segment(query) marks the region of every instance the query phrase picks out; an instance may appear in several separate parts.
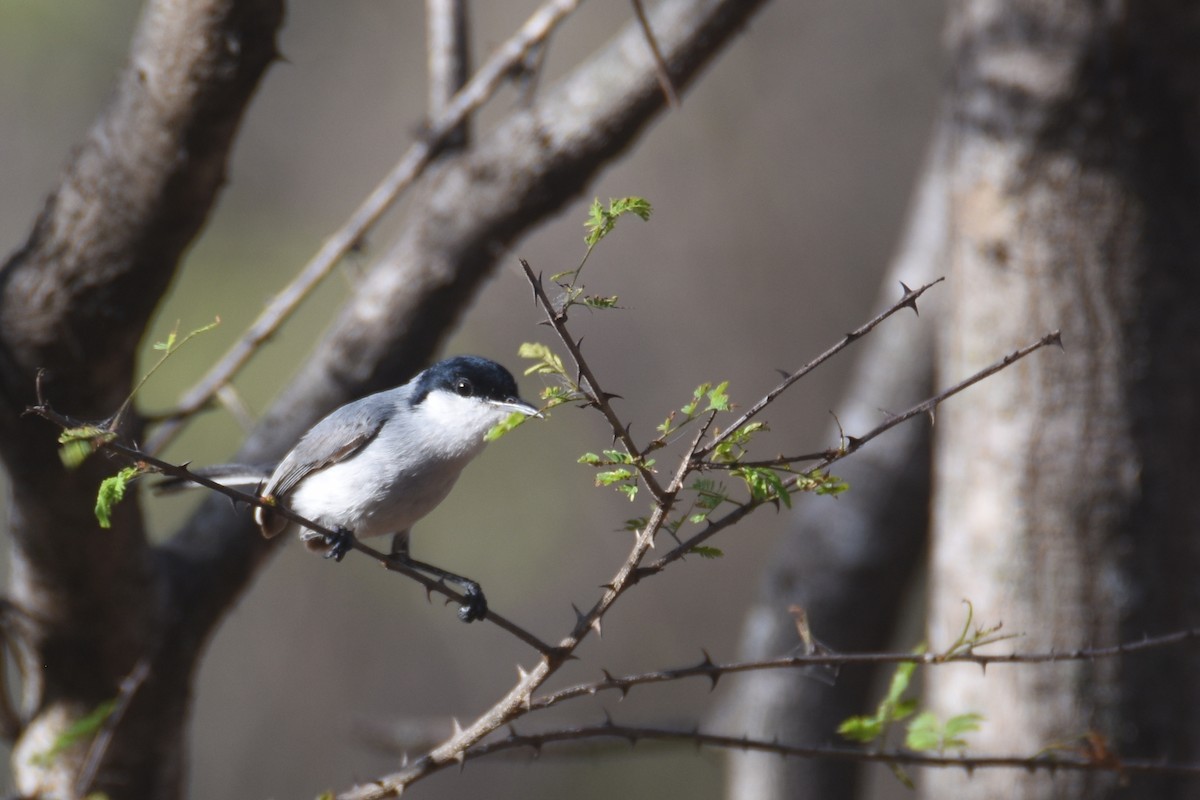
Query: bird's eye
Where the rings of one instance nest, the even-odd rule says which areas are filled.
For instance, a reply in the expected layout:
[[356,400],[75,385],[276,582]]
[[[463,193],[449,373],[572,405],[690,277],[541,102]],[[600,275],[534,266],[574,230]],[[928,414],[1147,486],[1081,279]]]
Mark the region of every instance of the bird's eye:
[[465,378],[459,378],[455,384],[455,390],[458,395],[464,397],[471,397],[473,393],[473,387],[470,381]]

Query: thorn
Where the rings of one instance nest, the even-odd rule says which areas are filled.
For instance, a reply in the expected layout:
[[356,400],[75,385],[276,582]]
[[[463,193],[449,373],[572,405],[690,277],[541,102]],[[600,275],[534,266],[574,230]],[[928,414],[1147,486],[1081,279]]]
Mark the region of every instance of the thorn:
[[405,752],[402,753],[401,760],[401,767],[404,768],[408,766],[409,760],[409,756],[406,750]]
[[849,332],[844,334],[844,338],[847,343],[853,342],[858,338],[860,338],[863,334],[855,332]]
[[919,312],[916,303],[916,297],[911,289],[901,281],[900,284],[904,291],[904,295],[905,299],[900,303],[900,307],[907,307],[912,309],[915,315],[919,316]]
[[509,733],[509,739],[514,740],[520,738],[514,724],[510,723],[506,726]]
[[617,682],[613,675],[605,668],[601,668],[602,673],[604,676],[606,682],[615,686]]
[[613,720],[608,710],[604,709],[603,711],[605,719],[603,726],[607,728],[611,728],[615,727]]
[[936,414],[934,408],[930,408],[927,413],[930,420],[931,427],[936,425]]
[[453,760],[457,762],[459,766],[459,772],[461,773],[465,768],[465,751],[458,751],[452,756]]
[[781,377],[781,378],[785,380],[791,377],[791,373],[786,370],[778,368],[775,368],[775,370]]
[[452,738],[457,738],[461,736],[463,732],[463,729],[459,721],[456,717],[452,717]]
[[1048,335],[1045,340],[1047,344],[1053,344],[1058,346],[1060,350],[1065,352],[1065,348],[1062,342],[1061,331],[1059,330],[1054,330]]
[[518,663],[516,666],[520,683],[523,682],[528,678],[529,673]]
[[601,618],[598,616],[593,619],[590,625],[591,629],[595,631],[596,635],[600,638],[603,638],[603,634],[601,622]]
[[707,667],[714,666],[714,663],[710,655],[706,649],[702,647],[702,652],[704,656],[703,660],[699,666],[702,667]]
[[580,610],[576,604],[572,602],[571,606],[575,614],[576,620],[577,625],[584,623],[586,619],[586,615]]

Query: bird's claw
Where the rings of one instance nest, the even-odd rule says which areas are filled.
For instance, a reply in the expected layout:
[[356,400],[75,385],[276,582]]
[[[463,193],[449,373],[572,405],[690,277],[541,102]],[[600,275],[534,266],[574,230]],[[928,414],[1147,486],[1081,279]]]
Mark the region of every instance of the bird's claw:
[[465,601],[458,611],[458,615],[461,620],[468,623],[486,618],[488,610],[487,600],[478,584],[471,583],[465,587]]
[[324,541],[328,548],[324,557],[328,559],[332,559],[336,562],[340,563],[344,557],[353,547],[354,539],[352,532],[344,528],[337,528],[332,535],[324,535]]

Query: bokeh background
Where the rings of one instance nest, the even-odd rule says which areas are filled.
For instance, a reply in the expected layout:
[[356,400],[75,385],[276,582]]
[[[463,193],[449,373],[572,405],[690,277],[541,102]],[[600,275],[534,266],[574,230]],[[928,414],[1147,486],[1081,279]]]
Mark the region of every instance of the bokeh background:
[[[730,380],[733,399],[747,405],[777,382],[777,370],[797,367],[865,319],[875,305],[879,280],[900,230],[943,79],[939,40],[944,0],[778,0],[764,9],[691,91],[575,204],[512,248],[445,350],[495,357],[519,373],[518,345],[549,340],[518,269],[518,256],[550,275],[579,263],[586,201],[638,194],[655,203],[651,222],[626,221],[590,260],[585,281],[594,292],[620,295],[622,310],[572,319],[604,387],[623,396],[617,407],[641,440],[702,381]],[[532,654],[493,626],[466,625],[413,584],[354,557],[336,567],[293,545],[284,548],[214,637],[196,686],[190,780],[194,797],[307,797],[394,770],[399,756],[380,747],[390,736],[449,732],[451,716],[470,720],[507,689]],[[303,0],[290,4],[280,63],[271,69],[242,129],[222,201],[175,283],[150,339],[222,319],[158,373],[139,398],[145,410],[167,409],[343,220],[413,140],[424,110],[423,7],[414,0]],[[594,483],[577,456],[610,444],[602,422],[592,411],[563,409],[492,446],[466,473],[448,502],[415,529],[414,554],[480,580],[494,607],[550,641],[562,635],[618,567],[631,542],[621,524],[645,509]],[[71,148],[104,103],[123,60],[140,4],[131,0],[5,0],[0,6],[0,249],[18,248]],[[777,537],[789,535],[786,517],[766,510],[716,543],[727,555],[718,561],[689,560],[629,593],[554,685],[596,679],[602,666],[616,673],[695,663],[705,648],[719,661],[734,658],[742,614]],[[419,787],[422,797],[720,797],[720,760],[714,753],[642,745],[604,748],[597,754],[482,760]],[[249,410],[261,413],[294,372],[371,256],[371,247],[340,269],[235,382]],[[651,721],[690,726],[713,706],[707,681],[576,701],[543,722]],[[821,449],[852,354],[803,381],[770,414],[770,452]],[[628,2],[586,4],[551,42],[544,83],[565,72],[631,18]],[[166,456],[199,464],[219,462],[236,450],[243,432],[231,416],[218,410],[197,420]],[[537,6],[537,2],[475,3],[472,34],[479,62]],[[158,536],[166,538],[197,500],[140,498]],[[518,98],[508,89],[478,119],[484,129]],[[371,240],[382,245],[404,206]],[[524,395],[537,395],[539,378],[521,378]]]

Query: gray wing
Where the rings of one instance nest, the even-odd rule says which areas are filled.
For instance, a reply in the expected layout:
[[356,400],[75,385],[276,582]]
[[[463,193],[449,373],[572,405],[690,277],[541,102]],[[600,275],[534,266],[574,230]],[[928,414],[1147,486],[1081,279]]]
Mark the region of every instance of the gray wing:
[[351,457],[376,436],[381,428],[394,413],[397,398],[385,396],[392,393],[382,393],[363,398],[341,407],[315,425],[281,461],[263,490],[262,495],[282,499],[302,480],[308,475]]

